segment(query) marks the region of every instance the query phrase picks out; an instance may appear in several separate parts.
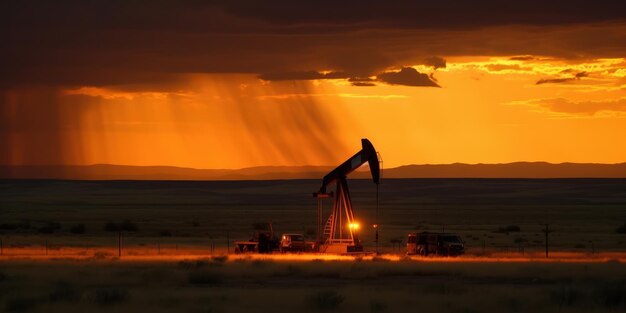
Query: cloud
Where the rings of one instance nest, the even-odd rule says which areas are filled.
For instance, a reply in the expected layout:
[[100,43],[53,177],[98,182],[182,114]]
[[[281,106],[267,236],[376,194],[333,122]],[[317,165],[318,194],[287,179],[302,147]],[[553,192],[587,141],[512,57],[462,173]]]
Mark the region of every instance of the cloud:
[[626,114],[626,98],[603,100],[593,101],[587,100],[579,101],[575,101],[563,98],[546,98],[542,99],[535,99],[524,101],[515,102],[511,104],[518,104],[532,106],[548,112],[554,113],[561,116],[572,116],[576,117],[583,116],[595,116],[600,115],[603,113]]
[[[447,0],[426,2],[406,0],[370,1],[363,2],[322,0],[302,3],[297,1],[283,0],[273,1],[271,5],[251,0],[233,1],[223,0],[219,3],[228,13],[243,17],[252,18],[280,25],[297,25],[301,24],[316,25],[349,25],[354,24],[383,25],[410,28],[424,28],[428,29],[439,28],[470,29],[488,26],[517,24],[524,25],[545,25],[582,23],[624,19],[623,12],[625,5],[619,1],[601,0],[592,3],[584,0],[555,0],[548,2],[537,0],[515,1],[486,0],[462,1]],[[416,18],[415,12],[429,12]],[[328,14],[331,7],[333,14]]]
[[344,79],[350,77],[346,73],[340,72],[331,72],[325,73],[314,71],[301,71],[297,72],[283,72],[267,73],[259,75],[259,79],[270,81],[300,80],[308,80],[331,79]]
[[441,87],[436,83],[426,74],[417,72],[414,68],[408,67],[404,67],[399,71],[395,72],[395,71],[380,73],[382,74],[376,75],[378,80],[388,84],[395,85],[414,86],[437,87]]
[[584,72],[580,72],[576,73],[573,77],[560,78],[546,79],[541,79],[535,83],[538,85],[552,83],[565,83],[577,80],[579,80],[584,77],[588,77],[588,73],[583,71]]
[[520,61],[529,61],[537,60],[541,59],[534,56],[528,55],[525,56],[518,56],[510,57],[509,60]]
[[576,73],[575,76],[576,79],[579,79],[583,77],[588,77],[588,72],[578,72],[580,73]]
[[442,68],[446,68],[446,61],[444,58],[436,56],[432,56],[432,57],[427,58],[423,61],[424,65],[432,66],[435,69]]
[[[246,1],[155,1],[148,7],[135,1],[89,1],[66,3],[36,1],[0,2],[0,35],[3,39],[3,47],[0,51],[0,89],[39,86],[75,87],[86,86],[147,89],[179,89],[180,76],[191,73],[245,73],[250,74],[291,73],[305,70],[341,72],[359,76],[372,76],[386,69],[409,64],[420,64],[434,56],[539,55],[549,57],[587,59],[621,57],[626,49],[626,20],[622,3],[618,1],[589,2],[580,0],[564,1],[509,3],[494,0],[473,2],[421,2],[407,1],[375,2],[364,5],[318,1],[303,4],[289,1],[280,1],[269,4]],[[415,12],[432,12],[427,16],[415,17]],[[439,60],[428,64],[441,67],[443,63]],[[328,7],[333,7],[333,14],[328,14]]]
[[376,84],[371,82],[352,82],[351,84],[352,86],[369,87],[376,86]]
[[373,82],[376,81],[372,78],[368,77],[351,77],[347,80],[350,82],[352,86],[369,87],[375,86],[377,85]]
[[514,70],[519,71],[525,69],[518,64],[489,64],[485,67],[490,71],[495,71]]

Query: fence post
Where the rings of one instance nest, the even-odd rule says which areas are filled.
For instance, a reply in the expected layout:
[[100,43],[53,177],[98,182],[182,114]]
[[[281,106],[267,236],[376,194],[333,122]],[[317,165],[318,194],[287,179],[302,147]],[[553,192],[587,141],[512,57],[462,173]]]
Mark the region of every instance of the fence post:
[[120,231],[118,231],[118,257],[121,257],[122,251],[122,232]]
[[485,252],[486,248],[486,243],[484,238],[483,237],[482,244],[482,254],[484,255],[486,251]]
[[545,233],[545,257],[548,258],[549,256],[549,235],[550,231],[549,228],[549,224],[546,224],[545,227],[544,231]]
[[591,241],[591,247],[592,255],[595,254],[596,251],[595,250],[594,241]]
[[226,234],[227,248],[227,256],[230,252],[230,243],[229,236],[229,232],[228,230]]

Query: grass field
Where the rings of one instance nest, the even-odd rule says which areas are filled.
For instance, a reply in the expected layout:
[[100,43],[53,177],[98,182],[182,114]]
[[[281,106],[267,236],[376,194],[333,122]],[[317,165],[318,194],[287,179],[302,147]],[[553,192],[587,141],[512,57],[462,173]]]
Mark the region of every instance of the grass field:
[[[311,195],[320,182],[308,180],[274,181],[174,182],[160,181],[0,181],[0,243],[0,312],[27,312],[107,311],[119,312],[311,312],[328,311],[351,312],[613,312],[626,310],[626,268],[623,262],[626,251],[624,224],[626,220],[626,179],[517,180],[513,179],[388,179],[380,187],[380,199],[381,251],[396,254],[358,259],[303,255],[262,257],[225,255],[228,240],[246,239],[261,224],[271,221],[277,232],[302,232],[314,239],[316,201]],[[443,229],[463,235],[470,255],[460,258],[408,259],[402,256],[403,248],[392,243],[404,239],[408,232]],[[356,215],[364,226],[375,223],[375,186],[366,180],[349,181]],[[545,224],[550,224],[550,259],[543,258]],[[361,230],[366,249],[373,250],[373,232],[366,226]],[[123,258],[117,257],[118,228],[123,228]]]
[[351,312],[615,312],[626,310],[626,269],[623,264],[615,262],[597,263],[430,263],[403,261],[287,261],[231,260],[221,257],[211,259],[171,262],[86,262],[82,261],[30,262],[3,262],[0,267],[0,300],[5,312],[56,312],[79,311],[146,312],[308,312],[328,311]]
[[[124,243],[129,246],[206,247],[226,248],[227,240],[248,239],[253,231],[253,224],[272,222],[277,232],[303,232],[311,239],[315,238],[316,201],[311,195],[318,187],[319,182],[313,180],[188,182],[178,181],[26,181],[0,180],[0,235],[5,247],[57,245],[84,246],[117,245],[117,231],[106,231],[108,224],[130,223],[131,231],[124,231]],[[407,232],[427,230],[458,232],[466,240],[469,251],[512,252],[523,248],[525,252],[541,251],[545,243],[543,229],[549,223],[551,249],[582,252],[626,251],[626,235],[618,231],[626,221],[626,179],[387,179],[380,187],[380,202],[379,217],[381,250],[392,252],[392,239],[405,241]],[[367,227],[375,222],[375,185],[365,180],[351,180],[350,185],[356,216],[363,226],[361,236],[366,246],[373,250],[373,228]]]

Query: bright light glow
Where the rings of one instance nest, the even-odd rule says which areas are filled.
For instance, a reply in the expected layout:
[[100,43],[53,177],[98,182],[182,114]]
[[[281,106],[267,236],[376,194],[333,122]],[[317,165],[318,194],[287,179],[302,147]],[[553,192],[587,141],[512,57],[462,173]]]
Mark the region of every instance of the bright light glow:
[[355,222],[356,223],[352,223],[348,224],[348,225],[351,230],[358,230],[360,226],[359,224]]

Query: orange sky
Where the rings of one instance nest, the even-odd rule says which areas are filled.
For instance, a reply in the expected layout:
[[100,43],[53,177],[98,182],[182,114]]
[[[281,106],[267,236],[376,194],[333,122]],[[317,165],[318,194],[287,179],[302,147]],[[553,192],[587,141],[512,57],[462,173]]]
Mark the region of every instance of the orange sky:
[[[61,132],[67,153],[63,161],[72,164],[104,163],[138,165],[169,165],[200,168],[236,168],[265,165],[333,165],[359,149],[359,138],[368,137],[382,154],[386,167],[418,163],[495,163],[519,161],[578,162],[616,163],[626,161],[626,145],[621,144],[626,133],[626,60],[617,58],[578,62],[568,62],[552,59],[515,61],[505,57],[449,57],[447,66],[436,70],[420,65],[415,66],[420,72],[433,73],[442,88],[420,88],[382,84],[372,87],[354,87],[344,80],[325,80],[270,82],[258,79],[255,75],[217,74],[188,75],[180,91],[148,92],[118,91],[110,88],[84,87],[64,90],[58,97],[63,99],[85,95],[81,110],[65,117],[72,126]],[[587,72],[586,77],[559,83],[535,84],[541,79],[567,78],[578,72]],[[13,149],[11,159],[14,164],[24,164],[19,149]],[[13,141],[35,140],[16,134]],[[70,114],[61,108],[61,114]],[[34,137],[42,135],[25,134]]]
[[420,2],[400,0],[359,5],[326,1],[299,3],[280,1],[267,6],[251,2],[157,2],[149,4],[126,2],[83,2],[71,6],[44,1],[0,5],[0,30],[5,42],[0,57],[0,165],[81,164],[165,165],[200,168],[237,168],[267,165],[335,165],[359,150],[360,138],[367,137],[381,153],[385,167],[430,163],[498,163],[524,161],[617,163],[626,161],[626,54],[626,9],[620,1],[524,1]]

